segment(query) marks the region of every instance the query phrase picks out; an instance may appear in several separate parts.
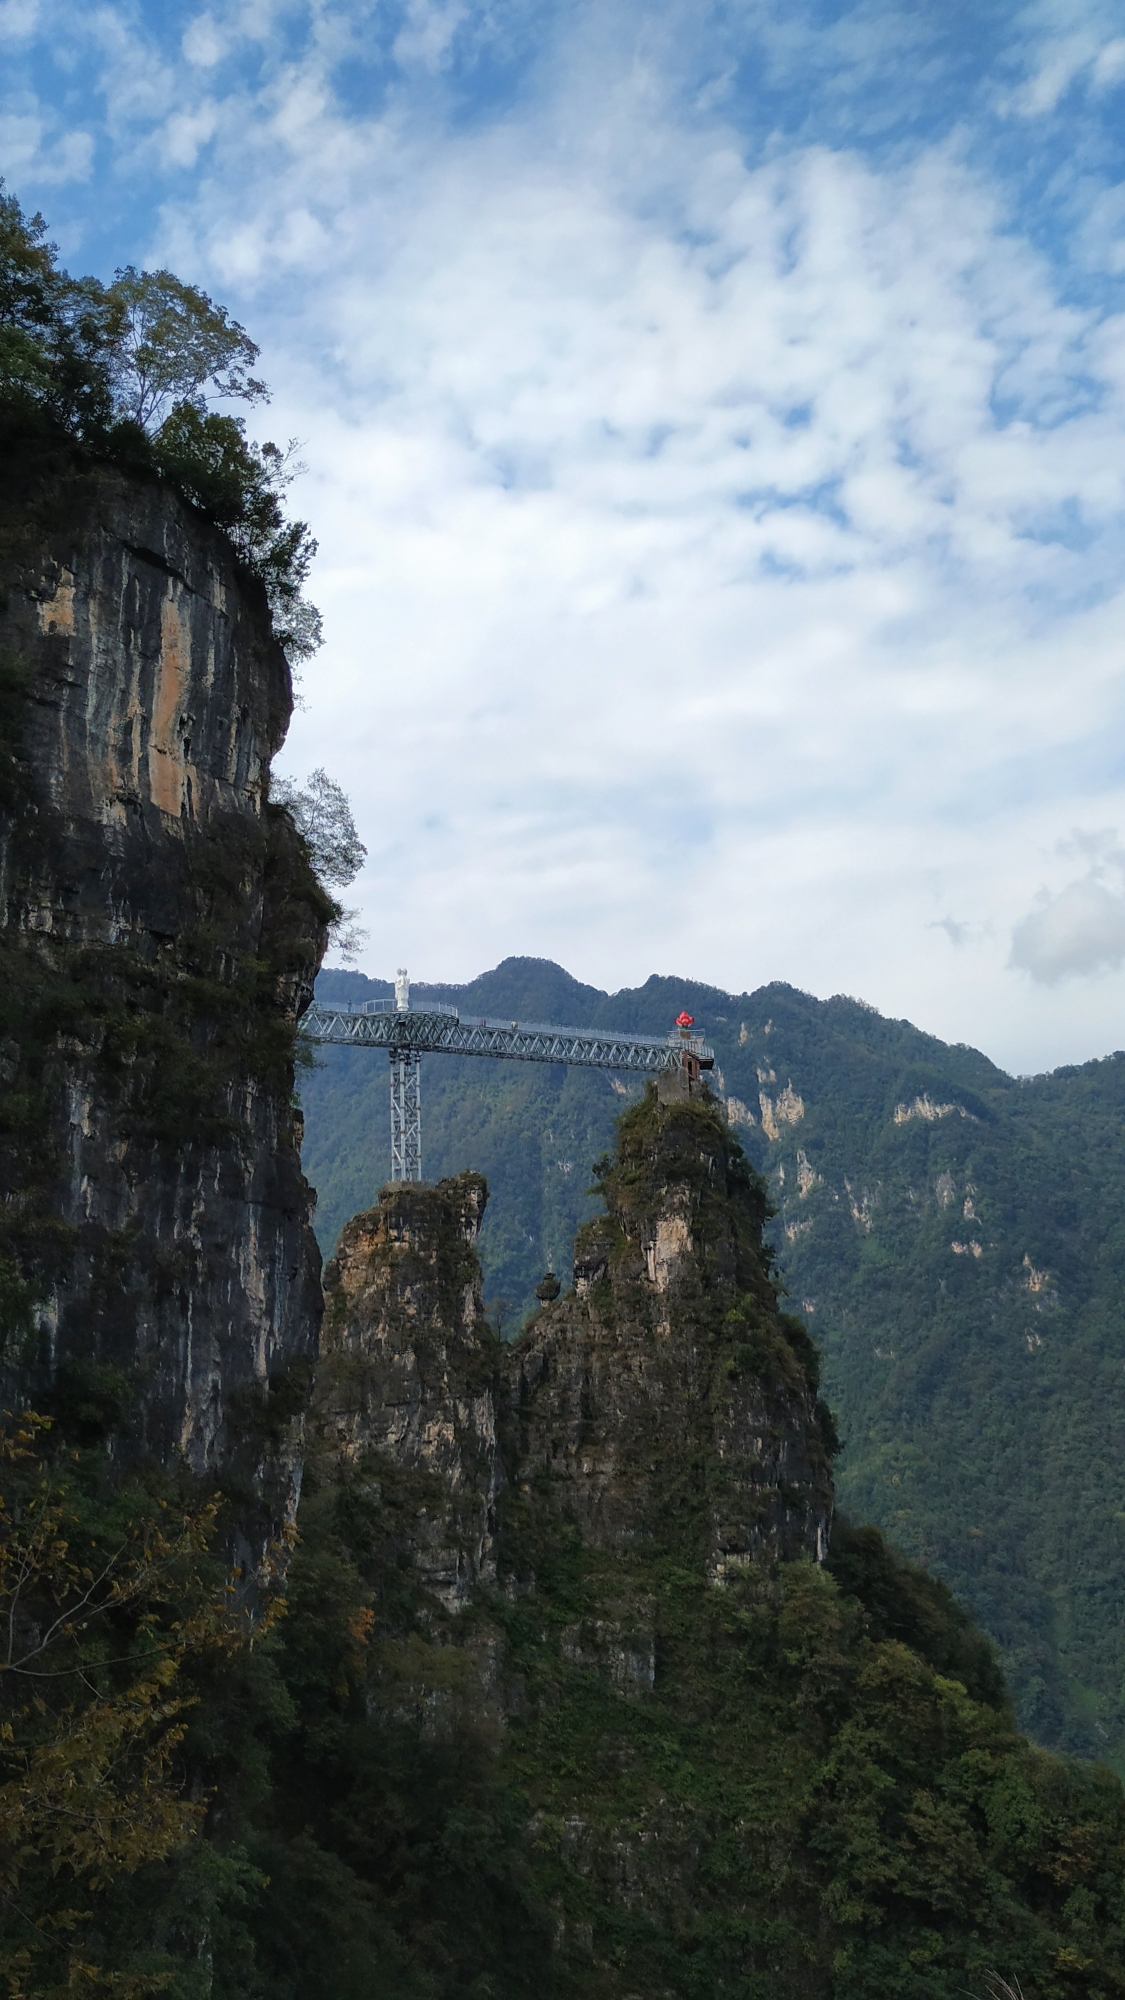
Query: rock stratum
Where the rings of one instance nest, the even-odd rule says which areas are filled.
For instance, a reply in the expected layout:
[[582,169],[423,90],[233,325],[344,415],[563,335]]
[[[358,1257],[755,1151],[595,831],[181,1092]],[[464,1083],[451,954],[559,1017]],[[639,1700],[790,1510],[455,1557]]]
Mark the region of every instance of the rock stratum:
[[763,1192],[710,1106],[696,1101],[660,1105],[656,1097],[625,1127],[630,1169],[611,1175],[609,1215],[587,1227],[578,1246],[574,1291],[543,1309],[517,1343],[502,1347],[485,1319],[475,1247],[487,1195],[481,1177],[470,1173],[430,1188],[390,1186],[376,1209],[352,1218],[324,1275],[328,1305],[317,1410],[340,1452],[356,1463],[372,1453],[403,1473],[427,1479],[442,1499],[419,1514],[415,1560],[420,1574],[449,1612],[460,1611],[478,1584],[495,1585],[506,1547],[500,1523],[531,1503],[578,1534],[587,1548],[616,1557],[677,1549],[690,1552],[712,1583],[769,1560],[826,1556],[832,1512],[830,1460],[814,1350],[800,1322],[779,1313],[762,1238]]
[[129,1406],[115,1448],[124,1457],[147,1454],[240,1489],[242,1529],[257,1551],[294,1507],[297,1465],[284,1422],[303,1401],[293,1370],[309,1372],[319,1321],[319,1264],[293,1106],[294,1029],[324,949],[326,904],[289,818],[268,805],[268,771],[292,711],[291,682],[261,588],[240,569],[228,540],[164,486],[61,456],[29,463],[15,455],[0,488],[0,672],[3,730],[0,805],[0,1168],[9,1394]]

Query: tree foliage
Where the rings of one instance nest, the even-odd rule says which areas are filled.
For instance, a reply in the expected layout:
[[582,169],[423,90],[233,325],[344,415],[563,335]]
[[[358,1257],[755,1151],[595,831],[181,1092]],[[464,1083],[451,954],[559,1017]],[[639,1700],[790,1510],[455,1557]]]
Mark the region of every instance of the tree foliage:
[[346,887],[359,872],[368,851],[360,839],[346,793],[320,766],[307,777],[303,789],[282,778],[274,778],[271,795],[275,803],[282,804],[289,810],[309,850],[310,858],[319,880],[328,888]]
[[[330,893],[347,885],[358,875],[368,852],[359,836],[349,801],[341,786],[329,777],[321,766],[308,775],[303,788],[280,776],[273,779],[271,792],[272,802],[286,807],[306,844],[316,877]],[[338,913],[330,925],[330,944],[344,960],[354,957],[368,933],[357,925],[358,910],[337,906]]]
[[[991,1651],[944,1588],[895,1557],[874,1531],[838,1527],[828,1564],[762,1564],[719,1590],[680,1545],[590,1549],[537,1489],[508,1494],[498,1529],[503,1584],[451,1619],[411,1555],[433,1498],[425,1477],[379,1456],[341,1456],[330,1421],[313,1428],[285,1615],[254,1636],[209,1553],[214,1507],[185,1506],[162,1474],[122,1479],[105,1447],[128,1402],[128,1385],[96,1369],[59,1384],[52,1422],[20,1418],[0,1443],[0,1984],[10,2000],[71,2000],[79,1993],[189,2000],[621,2000],[649,1992],[681,2000],[965,2000],[997,1973],[1028,2000],[1120,2000],[1125,1993],[1125,1800],[1112,1774],[1039,1752],[1016,1733]],[[629,1602],[653,1620],[656,1673],[650,1690],[628,1693],[597,1659],[597,1634],[614,1633]],[[661,1457],[669,1487],[682,1482],[681,1425],[672,1411]]]
[[128,266],[119,270],[106,292],[116,402],[121,413],[149,431],[158,430],[173,406],[186,403],[195,408],[208,386],[216,396],[256,402],[267,399],[266,385],[249,374],[260,353],[243,328],[201,291],[165,270],[150,273]]
[[227,533],[241,560],[266,585],[278,637],[294,664],[310,657],[320,642],[320,615],[302,594],[316,546],[305,522],[286,520],[282,498],[296,471],[293,448],[248,439],[244,419],[209,407],[213,401],[259,403],[269,399],[265,384],[251,373],[260,352],[245,330],[205,293],[167,271],[147,272],[124,266],[108,286],[91,277],[75,279],[60,267],[41,215],[25,218],[19,203],[0,183],[0,422],[10,435],[44,429],[70,437],[92,453],[149,468],[167,479]]
[[128,1927],[114,1924],[112,1912],[126,1882],[176,1858],[201,1832],[208,1801],[184,1782],[183,1746],[194,1701],[190,1675],[202,1660],[236,1651],[247,1639],[245,1615],[209,1554],[216,1520],[216,1504],[192,1505],[111,1478],[102,1453],[67,1446],[52,1419],[26,1412],[0,1429],[0,1980],[11,2000],[54,2000],[55,1994],[104,1991],[128,2000],[165,1990],[171,1977],[168,1953],[127,1949]]

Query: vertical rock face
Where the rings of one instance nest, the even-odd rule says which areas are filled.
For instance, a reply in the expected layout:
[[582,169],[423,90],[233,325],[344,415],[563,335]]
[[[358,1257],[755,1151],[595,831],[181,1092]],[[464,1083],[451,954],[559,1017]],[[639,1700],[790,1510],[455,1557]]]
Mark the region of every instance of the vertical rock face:
[[370,1457],[408,1480],[409,1540],[415,1574],[448,1612],[461,1611],[476,1584],[494,1581],[493,1513],[498,1479],[495,1398],[496,1339],[484,1321],[475,1244],[487,1196],[482,1177],[470,1173],[428,1189],[408,1184],[385,1188],[379,1206],[349,1222],[326,1272],[327,1310],[318,1414],[344,1458],[355,1461]]
[[608,1216],[587,1226],[576,1247],[574,1295],[546,1308],[511,1354],[511,1466],[514,1480],[578,1526],[586,1543],[606,1549],[652,1548],[702,1562],[715,1581],[759,1559],[825,1554],[832,1504],[829,1462],[816,1405],[816,1366],[811,1344],[799,1323],[780,1315],[761,1249],[762,1195],[719,1116],[705,1101],[660,1102],[654,1094],[622,1120],[619,1158],[604,1175]]
[[[519,1524],[532,1506],[547,1536],[577,1532],[586,1548],[625,1559],[672,1556],[719,1582],[754,1562],[825,1553],[832,1505],[829,1453],[816,1397],[816,1357],[802,1326],[780,1314],[761,1244],[764,1196],[715,1107],[700,1101],[660,1103],[654,1094],[622,1120],[620,1159],[604,1175],[608,1215],[585,1229],[576,1250],[574,1293],[546,1307],[515,1346],[503,1349],[483,1324],[474,1242],[486,1192],[480,1177],[384,1190],[379,1206],[348,1224],[328,1273],[321,1413],[340,1453],[429,1477],[428,1498],[417,1507],[413,1561],[448,1608],[461,1607],[475,1584],[506,1573],[524,1588]],[[624,1652],[649,1653],[636,1631]],[[496,1407],[502,1414],[502,1451],[498,1459]]]
[[[521,1797],[534,1801],[526,1838],[553,1896],[570,1884],[558,1949],[575,1962],[577,1991],[593,1964],[591,1908],[610,1913],[596,1990],[629,1995],[666,1990],[650,1963],[643,1989],[624,1968],[622,1923],[637,1920],[635,1941],[690,1933],[719,1882],[718,1907],[731,1895],[713,1847],[722,1774],[708,1764],[761,1665],[756,1648],[793,1571],[827,1604],[834,1586],[817,1572],[831,1514],[830,1427],[816,1397],[816,1357],[801,1325],[779,1313],[762,1236],[766,1196],[715,1104],[693,1097],[662,1103],[654,1090],[620,1120],[617,1157],[600,1171],[608,1212],[579,1236],[574,1291],[547,1304],[510,1348],[482,1324],[474,1239],[485,1196],[480,1177],[384,1189],[378,1206],[348,1224],[329,1269],[310,1500],[313,1508],[335,1493],[333,1519],[367,1578],[379,1624],[364,1694],[369,1710],[431,1742],[488,1743],[512,1759]],[[704,1805],[672,1775],[708,1763]],[[729,1670],[739,1690],[732,1710],[723,1675]]]
[[287,817],[267,806],[268,767],[290,720],[292,686],[260,586],[241,573],[227,539],[160,485],[64,463],[50,471],[9,468],[0,500],[0,930],[4,980],[0,1046],[7,1091],[0,1122],[1,1252],[18,1300],[5,1357],[37,1394],[93,1367],[127,1376],[133,1391],[121,1449],[182,1458],[197,1474],[228,1474],[236,1464],[256,1483],[262,1533],[290,1506],[295,1488],[280,1421],[295,1404],[293,1365],[309,1366],[319,1318],[319,1270],[292,1098],[293,1032],[323,950],[326,905]]

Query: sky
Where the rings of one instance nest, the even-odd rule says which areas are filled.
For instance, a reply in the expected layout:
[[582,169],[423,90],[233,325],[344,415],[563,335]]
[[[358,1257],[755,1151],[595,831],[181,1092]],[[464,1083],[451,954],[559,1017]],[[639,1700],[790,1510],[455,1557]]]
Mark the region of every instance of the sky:
[[278,767],[297,780],[321,766],[349,793],[369,860],[349,895],[367,931],[363,969],[461,981],[512,953],[545,956],[610,990],[667,972],[739,991],[779,978],[822,996],[845,991],[1026,1074],[1125,1046],[1125,0],[1036,0],[1036,4],[663,0],[217,0],[209,9],[170,0],[0,0],[0,169],[27,209],[41,209],[72,272],[168,266],[224,302],[260,344],[274,403],[250,418],[257,436],[300,440],[305,471],[290,497],[320,542],[310,587],[326,628]]

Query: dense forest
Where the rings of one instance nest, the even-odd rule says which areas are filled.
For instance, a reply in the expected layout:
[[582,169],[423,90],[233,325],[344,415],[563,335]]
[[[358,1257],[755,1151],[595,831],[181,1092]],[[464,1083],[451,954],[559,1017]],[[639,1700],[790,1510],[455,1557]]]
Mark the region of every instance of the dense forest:
[[[845,997],[822,1002],[778,984],[741,997],[666,978],[609,997],[541,961],[512,960],[469,985],[415,989],[479,1013],[662,1032],[685,1004],[716,1048],[715,1086],[778,1211],[770,1227],[784,1281],[817,1339],[844,1446],[836,1474],[842,1504],[946,1579],[1000,1646],[1022,1724],[1042,1742],[1121,1762],[1125,1752],[1121,1651],[1125,1619],[1125,1481],[1119,1445],[1123,1361],[1120,1302],[1125,1281],[1125,1061],[1116,1056],[1034,1079],[1011,1079],[973,1049],[950,1046]],[[590,1179],[630,1085],[603,1074],[435,1057],[423,1064],[424,1171],[436,1175],[478,1165],[495,1191],[482,1239],[486,1295],[505,1334],[517,1330],[548,1260],[564,1271],[573,1228],[599,1206]],[[308,1171],[319,1191],[318,1230],[328,1252],[346,1215],[371,1198],[387,1168],[386,1063],[356,1052],[321,1050],[302,1080]],[[390,988],[351,972],[327,972],[318,989],[328,997],[386,994]]]

